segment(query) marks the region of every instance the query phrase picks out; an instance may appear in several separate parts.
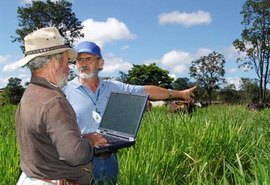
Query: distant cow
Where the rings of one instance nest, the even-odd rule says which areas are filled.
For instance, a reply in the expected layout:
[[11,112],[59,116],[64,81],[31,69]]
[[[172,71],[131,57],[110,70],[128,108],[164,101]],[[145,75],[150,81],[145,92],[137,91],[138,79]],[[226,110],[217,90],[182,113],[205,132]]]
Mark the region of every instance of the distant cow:
[[167,104],[166,103],[165,101],[150,101],[150,102],[153,108],[154,107],[159,107]]
[[191,117],[192,115],[192,114],[195,110],[197,108],[201,108],[209,106],[207,102],[202,102],[198,101],[198,102],[189,101],[185,101],[177,100],[178,101],[174,101],[170,103],[170,106],[169,111],[173,113],[179,112],[188,113]]
[[174,101],[170,103],[170,106],[169,111],[173,113],[180,112],[187,113],[191,116],[194,110],[195,110],[196,104],[195,106],[194,102],[190,101],[183,101],[177,100],[179,101]]
[[164,101],[147,101],[146,110],[150,111],[153,107],[160,107],[168,104]]
[[200,101],[194,103],[196,107],[202,108],[203,107],[208,107],[208,102]]
[[247,108],[248,110],[257,111],[263,110],[265,108],[270,108],[270,103],[251,103],[247,105]]

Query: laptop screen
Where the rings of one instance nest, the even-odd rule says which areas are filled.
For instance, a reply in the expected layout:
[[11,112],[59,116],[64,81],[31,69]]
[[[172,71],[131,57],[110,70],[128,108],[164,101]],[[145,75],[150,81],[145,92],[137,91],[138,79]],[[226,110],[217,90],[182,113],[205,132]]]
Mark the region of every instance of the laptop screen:
[[129,94],[112,92],[109,99],[104,115],[103,115],[101,123],[100,128],[105,129],[111,130],[117,132],[119,132],[135,136],[141,120],[148,97],[149,96],[145,95]]

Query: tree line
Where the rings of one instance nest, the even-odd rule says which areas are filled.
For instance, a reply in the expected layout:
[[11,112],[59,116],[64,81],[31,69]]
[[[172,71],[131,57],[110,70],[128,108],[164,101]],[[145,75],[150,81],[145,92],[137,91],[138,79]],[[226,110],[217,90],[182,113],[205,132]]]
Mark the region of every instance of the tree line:
[[[192,82],[186,77],[173,80],[169,75],[169,72],[158,67],[154,64],[146,65],[133,65],[133,68],[126,73],[120,72],[117,79],[126,83],[142,85],[151,84],[174,89],[184,89],[196,85],[198,86],[197,97],[201,100],[210,102],[214,100],[229,103],[245,103],[256,102],[263,103],[269,99],[269,92],[266,85],[269,83],[270,71],[269,65],[270,59],[270,0],[246,0],[243,5],[242,10],[243,20],[241,23],[244,27],[241,34],[241,38],[233,40],[233,44],[236,50],[243,55],[237,59],[240,67],[244,67],[255,71],[257,75],[258,79],[242,78],[242,86],[238,90],[231,84],[226,84],[224,78],[225,72],[224,68],[225,60],[223,55],[215,51],[206,56],[202,56],[198,59],[193,61],[189,71]],[[47,0],[46,2],[40,1],[34,1],[18,8],[17,10],[19,23],[16,32],[17,36],[11,36],[13,42],[20,42],[22,50],[24,52],[23,38],[34,30],[48,26],[53,26],[59,29],[60,34],[65,38],[65,43],[72,47],[74,40],[84,37],[81,31],[83,27],[72,10],[72,3],[66,0],[53,1]],[[12,77],[1,94],[0,98],[0,102],[16,104],[18,103],[25,87],[21,85],[21,79]],[[74,72],[71,70],[71,77],[74,78]]]
[[[141,85],[148,85],[152,84],[167,88],[179,90],[186,89],[196,85],[197,87],[196,97],[195,100],[205,102],[212,103],[209,101],[217,101],[228,104],[243,104],[254,103],[259,102],[259,81],[255,79],[246,78],[242,78],[242,84],[238,90],[234,84],[218,83],[214,83],[217,85],[212,85],[206,88],[207,83],[204,81],[210,81],[210,79],[200,80],[191,82],[190,78],[184,77],[180,77],[176,79],[171,78],[168,71],[160,68],[154,63],[147,65],[133,65],[133,68],[126,73],[122,72],[119,72],[119,76],[115,79],[125,83]],[[6,86],[3,91],[0,95],[0,104],[18,104],[20,100],[25,89],[29,83],[23,85],[21,79],[14,77],[10,77]],[[267,90],[266,97],[268,100],[270,97],[269,90]],[[210,96],[209,94],[209,89],[212,88]],[[222,77],[220,80],[223,81]]]

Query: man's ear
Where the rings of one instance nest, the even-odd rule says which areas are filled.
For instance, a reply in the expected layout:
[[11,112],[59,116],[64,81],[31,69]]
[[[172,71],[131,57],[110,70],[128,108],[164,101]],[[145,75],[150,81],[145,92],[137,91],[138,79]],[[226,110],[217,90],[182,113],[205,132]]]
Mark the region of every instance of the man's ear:
[[98,62],[99,62],[98,69],[99,71],[103,70],[104,60],[103,58],[100,58]]
[[55,64],[54,65],[58,62],[55,56],[52,56],[51,59],[51,63]]

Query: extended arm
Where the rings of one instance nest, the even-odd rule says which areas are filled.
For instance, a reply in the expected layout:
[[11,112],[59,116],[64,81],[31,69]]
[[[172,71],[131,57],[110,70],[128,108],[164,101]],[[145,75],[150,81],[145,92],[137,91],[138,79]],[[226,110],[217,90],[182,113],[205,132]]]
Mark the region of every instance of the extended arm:
[[177,91],[178,90],[173,90],[167,89],[152,85],[145,85],[144,88],[145,93],[148,94],[149,94],[149,99],[152,100],[161,100],[173,98],[179,98],[183,99],[187,101],[193,100],[195,89],[196,91],[196,86],[193,87],[188,89]]

